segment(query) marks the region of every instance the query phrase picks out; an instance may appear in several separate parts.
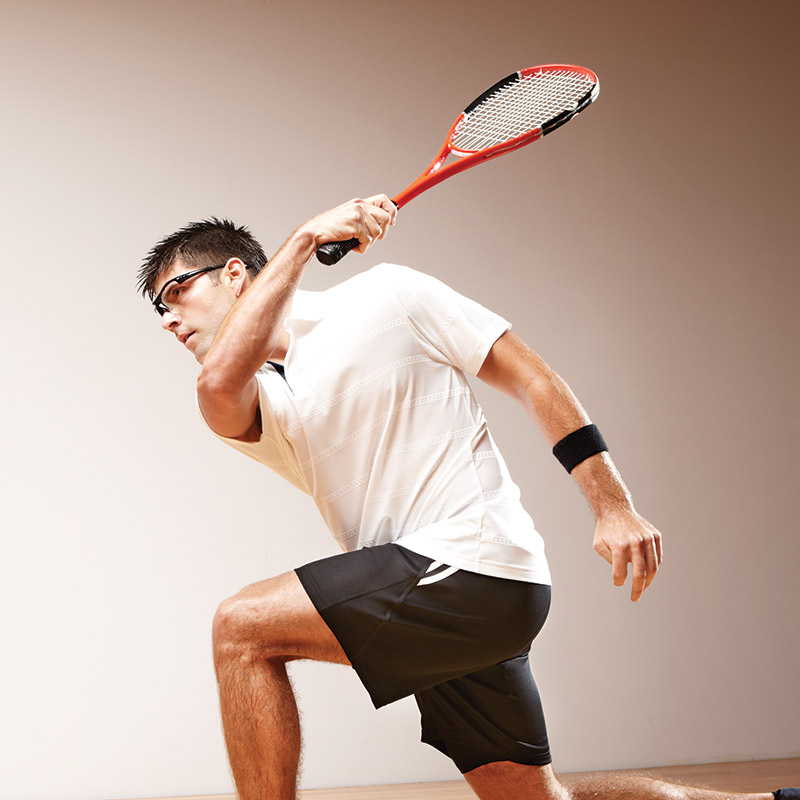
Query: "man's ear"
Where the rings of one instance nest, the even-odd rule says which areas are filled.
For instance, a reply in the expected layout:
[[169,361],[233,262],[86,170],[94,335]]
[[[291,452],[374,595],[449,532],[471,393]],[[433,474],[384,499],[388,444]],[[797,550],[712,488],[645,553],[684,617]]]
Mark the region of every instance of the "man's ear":
[[237,298],[240,296],[249,283],[249,277],[246,266],[241,259],[234,257],[227,260],[222,272],[222,280],[231,290]]

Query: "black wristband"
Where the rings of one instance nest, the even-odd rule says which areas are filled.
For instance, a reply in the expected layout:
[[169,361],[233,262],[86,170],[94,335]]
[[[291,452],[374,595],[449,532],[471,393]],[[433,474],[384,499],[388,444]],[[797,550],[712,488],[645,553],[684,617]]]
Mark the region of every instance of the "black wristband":
[[589,424],[569,434],[558,442],[553,448],[553,454],[569,473],[580,463],[591,456],[608,450],[605,440],[596,425]]

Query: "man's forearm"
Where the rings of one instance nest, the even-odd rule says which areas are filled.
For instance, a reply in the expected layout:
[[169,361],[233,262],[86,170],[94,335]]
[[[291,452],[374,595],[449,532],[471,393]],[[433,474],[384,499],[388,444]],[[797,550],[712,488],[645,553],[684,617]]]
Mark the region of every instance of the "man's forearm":
[[242,390],[261,366],[266,362],[277,347],[285,318],[289,313],[294,295],[316,248],[313,235],[306,228],[299,228],[289,238],[253,282],[234,303],[218,332],[204,362],[199,381],[211,381],[220,388],[232,393]]
[[204,361],[198,384],[218,396],[235,399],[249,385],[258,369],[268,360],[278,345],[283,328],[283,323],[291,308],[292,300],[304,273],[319,246],[323,243],[358,239],[357,252],[363,253],[372,242],[385,236],[389,225],[394,224],[397,208],[386,195],[376,195],[364,200],[355,199],[314,217],[296,230],[252,283],[237,299],[220,327]]
[[[527,388],[526,409],[542,431],[551,448],[567,435],[590,423],[590,418],[565,381],[540,360],[536,378],[529,382]],[[587,458],[572,469],[571,474],[583,493],[596,519],[610,513],[633,511],[631,496],[608,452],[599,452]]]
[[631,496],[610,456],[606,451],[589,457],[574,468],[571,473],[587,500],[596,520],[613,513],[628,513],[634,510]]
[[[497,389],[516,399],[541,431],[550,448],[571,433],[590,423],[589,416],[566,382],[534,351],[512,332],[508,330],[493,346],[479,373],[479,377]],[[633,510],[630,495],[608,453],[597,453],[579,464],[570,472],[584,494],[596,518],[616,510]]]

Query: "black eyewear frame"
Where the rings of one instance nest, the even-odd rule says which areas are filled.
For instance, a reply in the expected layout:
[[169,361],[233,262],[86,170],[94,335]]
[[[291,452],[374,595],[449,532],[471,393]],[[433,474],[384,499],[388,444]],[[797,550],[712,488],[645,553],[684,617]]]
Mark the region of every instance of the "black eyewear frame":
[[171,311],[174,304],[171,306],[164,302],[163,297],[165,291],[172,284],[177,284],[179,285],[200,274],[223,268],[225,264],[212,266],[200,268],[183,274],[171,279],[164,284],[156,297],[153,301],[153,305],[157,313],[162,317],[167,311]]

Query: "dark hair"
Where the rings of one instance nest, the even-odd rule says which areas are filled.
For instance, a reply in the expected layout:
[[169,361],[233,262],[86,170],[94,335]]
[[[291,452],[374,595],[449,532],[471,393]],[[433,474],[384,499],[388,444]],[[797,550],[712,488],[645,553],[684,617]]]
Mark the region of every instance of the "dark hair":
[[251,277],[255,277],[268,262],[261,246],[246,227],[236,225],[228,220],[212,217],[206,220],[189,224],[158,242],[145,257],[139,271],[137,289],[152,300],[156,297],[155,287],[158,277],[168,269],[179,258],[190,267],[197,268],[223,263],[233,257],[239,258],[244,262]]

